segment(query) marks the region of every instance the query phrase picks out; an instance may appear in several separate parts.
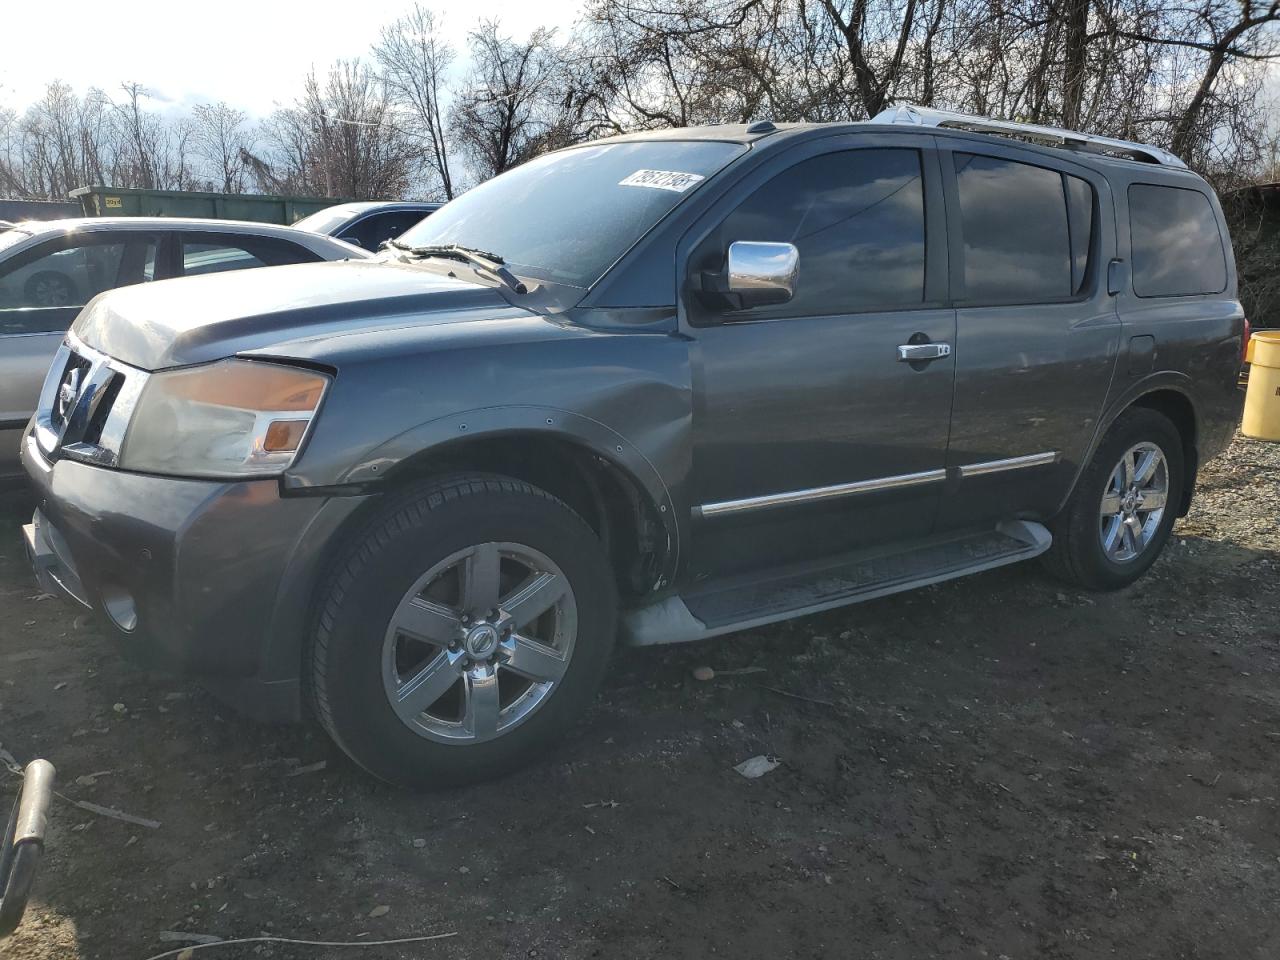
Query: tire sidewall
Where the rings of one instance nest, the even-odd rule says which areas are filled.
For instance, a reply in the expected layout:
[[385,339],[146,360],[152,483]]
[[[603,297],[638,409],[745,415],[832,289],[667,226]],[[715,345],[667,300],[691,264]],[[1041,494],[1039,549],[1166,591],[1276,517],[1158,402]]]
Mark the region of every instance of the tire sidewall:
[[[1161,414],[1150,410],[1131,410],[1122,415],[1113,425],[1081,479],[1072,513],[1073,539],[1080,551],[1078,559],[1089,578],[1105,589],[1116,589],[1129,585],[1146,572],[1160,555],[1176,521],[1185,483],[1185,460],[1181,436],[1175,426]],[[1168,475],[1168,496],[1165,510],[1158,528],[1142,553],[1131,561],[1117,562],[1106,556],[1098,529],[1101,500],[1112,473],[1126,451],[1144,441],[1158,446],[1165,458]]]
[[[356,574],[345,582],[330,625],[323,675],[316,680],[324,685],[330,731],[343,749],[371,773],[385,780],[417,786],[448,785],[500,775],[550,746],[588,707],[611,653],[616,627],[616,604],[611,572],[598,538],[574,512],[558,501],[539,493],[485,490],[427,510],[420,500],[404,510],[390,510],[393,519],[411,521],[382,524],[372,536],[378,542],[370,549],[368,539],[355,545],[342,569],[369,549]],[[393,711],[382,682],[383,643],[390,618],[409,589],[432,566],[461,549],[491,541],[520,543],[542,552],[559,566],[571,585],[577,610],[577,635],[567,671],[549,697],[521,725],[497,738],[480,744],[444,744],[416,734]]]

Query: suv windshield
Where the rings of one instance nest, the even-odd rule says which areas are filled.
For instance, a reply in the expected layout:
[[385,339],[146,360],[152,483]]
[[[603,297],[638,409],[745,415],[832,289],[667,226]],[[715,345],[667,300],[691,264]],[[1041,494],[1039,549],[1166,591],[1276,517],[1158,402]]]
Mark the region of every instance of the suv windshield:
[[400,244],[411,247],[452,244],[497,253],[517,275],[585,288],[591,285],[639,239],[683,199],[745,149],[742,145],[715,141],[642,141],[581,147],[537,158],[477,187],[454,200],[397,239]]

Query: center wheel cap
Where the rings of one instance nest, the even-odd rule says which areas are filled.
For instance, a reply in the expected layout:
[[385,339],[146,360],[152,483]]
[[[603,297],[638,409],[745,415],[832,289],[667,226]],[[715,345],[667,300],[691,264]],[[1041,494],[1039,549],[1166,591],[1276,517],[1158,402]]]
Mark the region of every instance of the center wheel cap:
[[464,640],[465,649],[470,656],[478,660],[488,659],[496,650],[499,642],[499,635],[497,630],[493,625],[485,623],[477,625],[468,631]]

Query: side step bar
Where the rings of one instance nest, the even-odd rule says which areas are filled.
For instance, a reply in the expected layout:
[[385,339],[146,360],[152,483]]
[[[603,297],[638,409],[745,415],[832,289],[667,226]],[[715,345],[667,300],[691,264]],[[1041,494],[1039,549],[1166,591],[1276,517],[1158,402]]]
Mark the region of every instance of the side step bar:
[[625,613],[622,619],[622,640],[629,645],[642,646],[694,641],[844,606],[1003,566],[1038,556],[1049,548],[1053,537],[1043,525],[1026,521],[1011,521],[979,534],[921,544],[897,553],[846,557],[821,567],[793,568],[766,578],[756,576],[708,584]]

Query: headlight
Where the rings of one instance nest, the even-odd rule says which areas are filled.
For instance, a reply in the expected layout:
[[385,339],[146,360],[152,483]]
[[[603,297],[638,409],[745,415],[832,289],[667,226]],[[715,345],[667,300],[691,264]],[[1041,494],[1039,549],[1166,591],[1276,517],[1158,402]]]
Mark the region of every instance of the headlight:
[[317,372],[272,363],[231,359],[200,367],[152,374],[143,390],[126,432],[119,465],[128,470],[194,477],[236,477],[280,474],[293,463],[330,378]]

